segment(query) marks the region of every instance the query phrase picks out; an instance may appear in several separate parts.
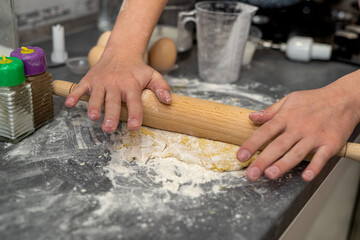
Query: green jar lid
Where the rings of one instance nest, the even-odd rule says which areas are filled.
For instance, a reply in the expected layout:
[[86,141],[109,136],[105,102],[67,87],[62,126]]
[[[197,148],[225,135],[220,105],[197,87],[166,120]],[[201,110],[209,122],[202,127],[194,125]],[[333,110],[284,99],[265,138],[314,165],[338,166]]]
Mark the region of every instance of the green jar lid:
[[25,80],[24,66],[22,61],[20,59],[13,57],[8,57],[2,56],[0,59],[0,87],[9,87],[18,85],[24,82]]

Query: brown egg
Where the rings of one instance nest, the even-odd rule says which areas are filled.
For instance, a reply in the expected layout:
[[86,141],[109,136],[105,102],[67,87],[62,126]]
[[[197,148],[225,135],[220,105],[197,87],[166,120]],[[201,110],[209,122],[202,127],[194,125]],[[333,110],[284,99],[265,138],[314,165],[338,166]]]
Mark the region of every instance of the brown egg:
[[161,71],[165,71],[171,69],[175,63],[177,55],[177,52],[176,47],[173,41],[169,38],[161,38],[153,44],[153,45],[149,51],[148,56],[148,63],[149,65],[157,70]]
[[108,31],[104,32],[98,39],[97,44],[99,46],[103,46],[105,47],[110,36],[111,32],[112,31]]
[[104,46],[94,46],[89,52],[88,56],[88,60],[90,67],[91,67],[97,63],[101,56],[105,48]]

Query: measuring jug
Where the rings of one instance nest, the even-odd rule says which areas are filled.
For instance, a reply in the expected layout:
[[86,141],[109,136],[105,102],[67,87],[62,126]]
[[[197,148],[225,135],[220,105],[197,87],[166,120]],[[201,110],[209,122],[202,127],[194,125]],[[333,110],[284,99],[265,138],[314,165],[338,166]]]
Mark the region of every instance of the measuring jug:
[[195,10],[187,12],[183,12],[179,14],[179,19],[178,23],[179,33],[178,43],[188,38],[189,32],[186,31],[185,26],[187,22],[191,21],[196,23],[196,30],[198,54],[198,69],[200,78],[205,81],[216,83],[229,83],[237,81],[239,78],[243,54],[249,31],[251,20],[258,8],[251,5],[237,2],[223,1],[206,1],[195,4]]

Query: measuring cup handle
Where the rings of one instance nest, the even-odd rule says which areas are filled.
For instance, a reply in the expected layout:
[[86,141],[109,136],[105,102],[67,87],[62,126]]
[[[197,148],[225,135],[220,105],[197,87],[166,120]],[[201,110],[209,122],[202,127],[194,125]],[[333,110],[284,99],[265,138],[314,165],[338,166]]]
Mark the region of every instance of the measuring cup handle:
[[193,43],[192,39],[192,32],[186,29],[185,27],[186,23],[190,21],[195,23],[196,21],[196,10],[191,10],[193,11],[187,11],[179,12],[178,17],[178,32],[177,45],[177,49],[179,52],[183,52],[188,50],[191,49]]

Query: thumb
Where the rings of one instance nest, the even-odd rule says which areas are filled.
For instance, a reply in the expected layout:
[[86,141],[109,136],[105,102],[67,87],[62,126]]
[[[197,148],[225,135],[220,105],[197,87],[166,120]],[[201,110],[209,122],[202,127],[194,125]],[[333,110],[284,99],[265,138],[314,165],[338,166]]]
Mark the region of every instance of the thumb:
[[153,91],[156,95],[158,99],[162,102],[166,104],[170,104],[171,102],[171,97],[170,88],[169,84],[165,81],[160,73],[154,70],[153,74],[147,88]]
[[250,113],[249,117],[251,121],[258,124],[262,124],[268,121],[274,117],[274,116],[279,110],[286,99],[287,96],[285,96],[285,97],[268,107],[261,111],[255,112]]

